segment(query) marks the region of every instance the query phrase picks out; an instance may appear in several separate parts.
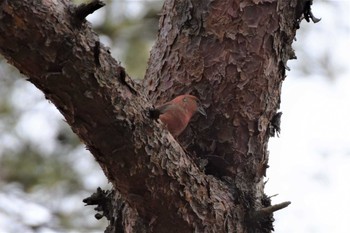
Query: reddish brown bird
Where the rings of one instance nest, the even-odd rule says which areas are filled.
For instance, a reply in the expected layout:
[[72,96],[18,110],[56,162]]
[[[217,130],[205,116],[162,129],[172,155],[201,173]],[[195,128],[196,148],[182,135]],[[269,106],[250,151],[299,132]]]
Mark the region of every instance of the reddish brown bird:
[[193,115],[197,112],[201,113],[202,115],[206,116],[206,113],[201,103],[198,98],[192,95],[180,95],[172,100],[156,108],[159,114],[159,119],[164,123],[171,134],[176,137],[182,133],[187,126]]

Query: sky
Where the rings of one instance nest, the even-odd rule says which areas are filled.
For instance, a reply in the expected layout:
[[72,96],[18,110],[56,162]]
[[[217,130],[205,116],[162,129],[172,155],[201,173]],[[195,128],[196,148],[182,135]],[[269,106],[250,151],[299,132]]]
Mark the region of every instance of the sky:
[[[299,57],[296,61],[288,62],[291,70],[283,84],[282,93],[281,111],[283,111],[280,137],[270,139],[269,148],[270,153],[269,168],[267,172],[268,180],[265,191],[269,195],[279,194],[271,199],[274,204],[286,201],[293,202],[290,206],[275,213],[275,231],[286,233],[344,233],[349,232],[350,206],[350,93],[350,71],[349,67],[350,43],[350,22],[347,17],[350,11],[350,1],[331,1],[330,5],[323,2],[314,1],[313,11],[316,17],[321,17],[322,21],[317,24],[302,24],[303,30],[309,30],[306,36],[297,36],[297,41],[294,45],[297,55],[302,50],[306,50],[307,55]],[[302,77],[298,64],[307,63],[306,59],[316,59],[327,55],[329,65],[334,71],[329,73],[325,71],[327,67],[309,67],[309,75]]]

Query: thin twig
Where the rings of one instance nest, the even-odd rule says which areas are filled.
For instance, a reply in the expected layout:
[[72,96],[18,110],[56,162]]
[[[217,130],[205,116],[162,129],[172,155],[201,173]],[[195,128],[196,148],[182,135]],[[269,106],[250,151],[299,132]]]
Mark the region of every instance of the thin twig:
[[255,219],[259,219],[263,217],[265,217],[272,214],[272,213],[281,209],[285,208],[291,204],[291,203],[292,202],[288,201],[286,202],[285,202],[278,204],[267,207],[261,209],[256,211],[253,215],[253,216]]
[[89,3],[85,3],[81,4],[80,5],[76,7],[75,12],[76,16],[81,20],[85,19],[89,14],[93,14],[92,13],[105,5],[105,3],[100,0],[94,0]]

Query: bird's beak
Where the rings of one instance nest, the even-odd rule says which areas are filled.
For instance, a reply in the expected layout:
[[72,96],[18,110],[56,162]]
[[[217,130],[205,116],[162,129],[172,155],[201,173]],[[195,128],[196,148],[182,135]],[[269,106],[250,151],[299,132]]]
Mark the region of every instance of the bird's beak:
[[199,105],[197,109],[197,111],[206,117],[207,117],[207,115],[202,105]]

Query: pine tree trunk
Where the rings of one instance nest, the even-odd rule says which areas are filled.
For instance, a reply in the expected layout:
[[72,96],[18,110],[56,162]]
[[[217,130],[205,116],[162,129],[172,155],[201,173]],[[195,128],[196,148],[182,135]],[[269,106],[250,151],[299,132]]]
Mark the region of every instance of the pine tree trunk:
[[[264,193],[263,177],[268,166],[267,142],[277,126],[281,87],[285,75],[286,61],[294,56],[291,46],[306,1],[256,1],[170,0],[165,2],[159,24],[159,35],[151,54],[149,65],[143,86],[136,86],[99,40],[84,17],[98,8],[99,0],[90,5],[75,7],[69,1],[61,0],[54,1],[2,0],[0,6],[0,53],[43,92],[48,100],[55,104],[75,133],[81,138],[98,162],[116,191],[110,192],[99,191],[85,202],[99,205],[111,223],[105,232],[272,232],[272,212],[289,204],[272,206],[269,199]],[[205,105],[209,118],[195,118],[183,135],[175,139],[156,121],[149,118],[148,111],[154,104],[163,102],[183,93],[195,94]]]

